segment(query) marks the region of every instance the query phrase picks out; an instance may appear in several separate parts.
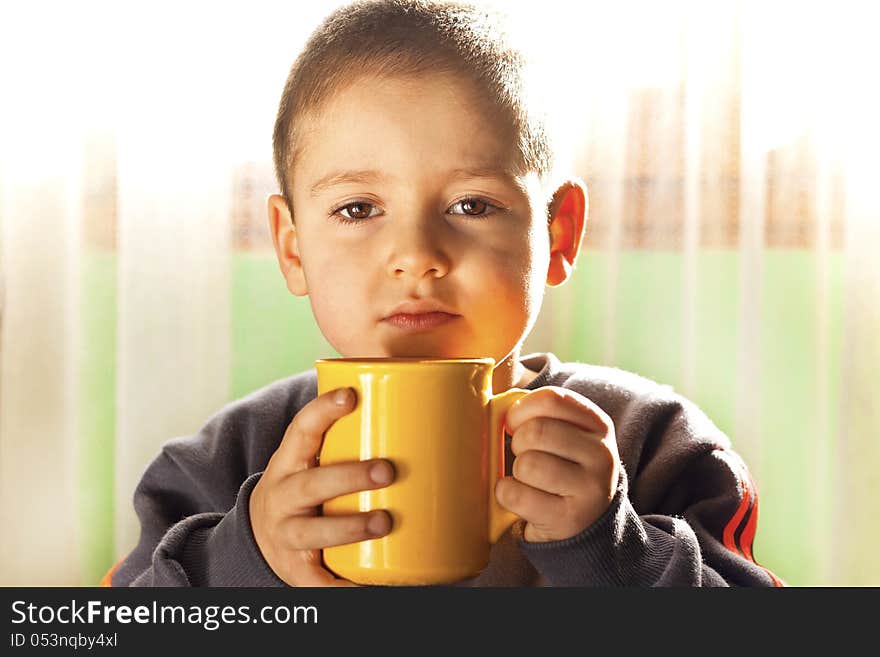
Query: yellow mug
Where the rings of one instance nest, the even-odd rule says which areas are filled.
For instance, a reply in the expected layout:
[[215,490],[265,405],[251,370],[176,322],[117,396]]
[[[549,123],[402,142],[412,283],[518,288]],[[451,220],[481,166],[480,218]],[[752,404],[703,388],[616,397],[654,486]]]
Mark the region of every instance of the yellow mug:
[[491,387],[494,359],[342,358],[316,360],[319,394],[348,386],[357,392],[356,410],[336,421],[326,434],[319,457],[321,465],[377,458],[389,459],[395,467],[396,479],[385,488],[341,496],[323,504],[323,515],[344,515],[384,508],[392,517],[392,530],[384,537],[323,549],[324,564],[339,576],[360,584],[405,586],[452,583],[478,574],[488,564],[490,548],[517,517],[500,506],[493,495],[496,481],[504,475],[504,446],[503,417],[511,405],[528,391],[515,388],[493,396]]

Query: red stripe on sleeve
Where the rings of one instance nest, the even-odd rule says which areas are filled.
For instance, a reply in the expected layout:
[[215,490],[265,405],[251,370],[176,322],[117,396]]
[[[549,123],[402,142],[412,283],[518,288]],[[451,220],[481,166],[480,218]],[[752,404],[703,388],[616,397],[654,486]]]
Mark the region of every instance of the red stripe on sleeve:
[[[753,539],[756,533],[758,513],[758,501],[757,490],[744,465],[734,462],[734,458],[730,453],[723,450],[718,450],[719,456],[725,460],[738,480],[743,492],[743,498],[734,514],[725,526],[723,533],[723,543],[727,549],[742,556],[761,568],[771,579],[776,587],[782,587],[786,584],[766,568],[757,563],[752,552]],[[738,544],[736,540],[736,531],[748,512],[748,518],[741,534]]]
[[118,560],[106,573],[101,579],[97,586],[101,587],[112,587],[112,576],[115,571],[125,558],[123,557]]
[[752,554],[752,547],[757,525],[758,513],[758,499],[756,487],[750,476],[748,480],[751,488],[753,500],[752,509],[746,525],[740,537],[740,543],[743,552],[747,559],[755,563],[764,570],[771,579],[776,587],[782,587],[786,584],[766,568],[757,563]]
[[[749,515],[748,521],[740,536],[740,543],[744,556],[749,560],[754,561],[752,550],[753,541],[756,531],[758,514],[757,503],[757,495],[753,494],[754,499],[752,511]],[[754,491],[754,484],[749,480],[752,490]]]
[[735,541],[735,533],[747,511],[751,501],[749,490],[741,478],[740,482],[743,492],[743,498],[738,508],[723,530],[723,543],[726,548],[745,557],[746,556],[744,552]]

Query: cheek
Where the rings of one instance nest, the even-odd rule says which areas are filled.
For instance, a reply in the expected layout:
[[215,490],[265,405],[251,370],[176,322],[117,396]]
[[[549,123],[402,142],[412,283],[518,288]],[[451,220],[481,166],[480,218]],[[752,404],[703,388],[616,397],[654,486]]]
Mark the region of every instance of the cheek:
[[532,325],[541,309],[546,287],[546,280],[549,263],[549,243],[547,239],[533,234],[528,241],[511,261],[515,263],[511,281],[517,288],[518,293],[515,299],[524,320],[528,326]]
[[316,296],[335,298],[358,281],[363,265],[358,259],[364,257],[357,250],[317,232],[310,226],[310,232],[303,231],[301,235],[300,250],[303,268],[310,295],[317,293]]
[[503,312],[512,319],[515,316],[530,315],[536,303],[540,306],[540,298],[543,293],[543,284],[546,278],[546,271],[540,271],[541,264],[540,252],[536,252],[529,243],[524,241],[516,244],[509,244],[502,250],[494,250],[489,258],[483,259],[480,273],[472,277],[479,287],[479,295],[485,304],[484,309],[487,314]]
[[549,264],[549,241],[546,235],[537,233],[532,229],[527,240],[522,243],[514,261],[517,267],[517,271],[527,302],[531,305],[535,299],[543,296]]
[[542,298],[544,293],[550,261],[549,250],[549,244],[540,244],[533,246],[530,258],[530,268],[528,273],[529,283],[529,294],[530,298],[535,297]]
[[350,339],[351,334],[357,334],[359,318],[367,316],[367,310],[361,307],[361,296],[358,285],[363,278],[356,263],[347,258],[335,258],[322,252],[319,256],[303,260],[304,272],[308,289],[308,296],[314,317],[326,338],[335,346]]

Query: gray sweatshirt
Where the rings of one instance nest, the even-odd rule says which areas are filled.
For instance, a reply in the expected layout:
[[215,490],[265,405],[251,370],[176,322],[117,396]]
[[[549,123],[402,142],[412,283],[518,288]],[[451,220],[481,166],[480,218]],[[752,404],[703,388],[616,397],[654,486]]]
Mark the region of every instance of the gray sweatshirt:
[[[525,355],[520,362],[539,374],[527,387],[557,386],[575,390],[600,406],[613,419],[622,469],[615,497],[604,515],[577,535],[565,540],[536,543],[524,541],[522,521],[515,523],[492,548],[488,566],[476,577],[459,584],[469,586],[778,586],[784,583],[753,560],[752,549],[757,519],[757,495],[744,462],[731,448],[729,439],[692,403],[668,387],[623,370],[580,363],[562,363],[551,353]],[[273,383],[221,408],[196,435],[168,441],[146,470],[134,493],[134,508],[142,527],[139,542],[101,581],[112,586],[285,586],[264,560],[254,538],[249,516],[249,497],[295,414],[317,395],[316,371],[311,370]]]

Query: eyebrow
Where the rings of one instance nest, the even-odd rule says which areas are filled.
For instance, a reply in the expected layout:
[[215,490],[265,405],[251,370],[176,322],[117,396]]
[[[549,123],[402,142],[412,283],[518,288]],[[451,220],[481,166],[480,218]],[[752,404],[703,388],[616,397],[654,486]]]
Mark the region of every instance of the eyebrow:
[[492,178],[499,179],[514,186],[523,193],[528,193],[524,182],[515,170],[511,168],[500,168],[489,165],[483,166],[456,169],[451,172],[451,177],[457,179]]
[[382,174],[374,170],[350,170],[348,171],[334,171],[322,177],[311,186],[310,192],[310,196],[314,198],[326,189],[337,185],[349,183],[366,184],[373,184],[386,178]]
[[[338,170],[331,172],[317,180],[310,188],[310,196],[313,198],[319,195],[327,189],[341,184],[375,184],[381,181],[387,180],[387,176],[376,170]],[[462,179],[491,178],[500,179],[513,185],[521,191],[526,192],[524,184],[514,169],[507,169],[487,165],[454,169],[447,175],[452,179]]]

